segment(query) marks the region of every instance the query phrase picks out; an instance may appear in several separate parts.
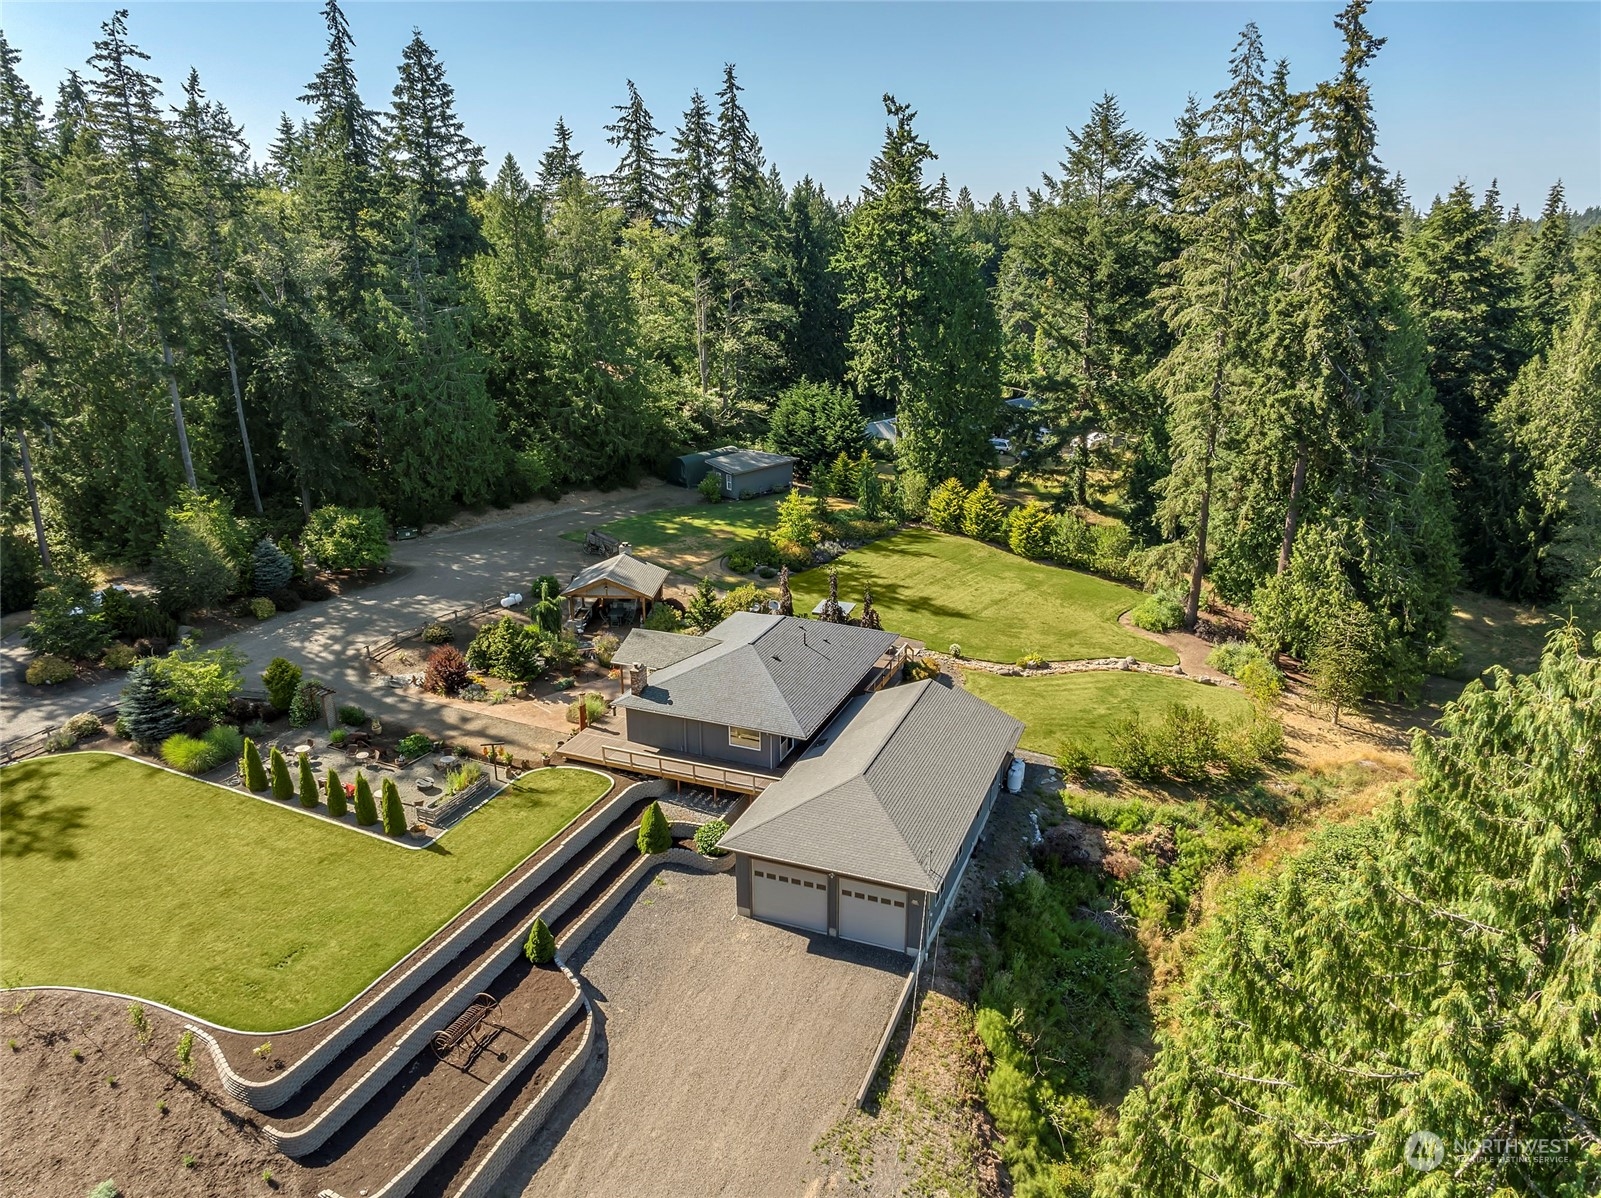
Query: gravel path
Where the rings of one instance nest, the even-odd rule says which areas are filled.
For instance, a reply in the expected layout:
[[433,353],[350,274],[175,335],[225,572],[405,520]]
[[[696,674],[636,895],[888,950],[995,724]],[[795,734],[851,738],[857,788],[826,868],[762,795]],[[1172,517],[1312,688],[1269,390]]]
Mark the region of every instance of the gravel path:
[[599,1013],[600,1051],[541,1132],[502,1179],[499,1194],[541,1196],[626,1194],[636,1198],[726,1195],[741,1198],[800,1194],[827,1172],[811,1146],[848,1110],[911,962],[906,957],[823,937],[816,939],[736,915],[732,875],[682,872],[668,867],[651,874],[573,962]]

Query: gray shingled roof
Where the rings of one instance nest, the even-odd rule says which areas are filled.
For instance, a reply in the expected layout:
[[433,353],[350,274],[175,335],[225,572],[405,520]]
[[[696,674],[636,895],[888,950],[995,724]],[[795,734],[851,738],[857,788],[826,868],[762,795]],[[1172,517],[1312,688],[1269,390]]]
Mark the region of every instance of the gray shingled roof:
[[666,569],[624,553],[615,556],[594,564],[577,574],[561,593],[567,595],[601,581],[613,582],[627,589],[648,597],[655,596],[667,579],[669,573]]
[[890,885],[936,893],[948,874],[1002,764],[1016,746],[1024,725],[968,692],[926,681],[892,688],[854,699],[781,780],[767,787],[719,844],[726,849]]
[[[701,652],[651,673],[644,692],[621,698],[616,705],[697,720],[760,730],[776,735],[806,740],[817,731],[897,640],[894,634],[878,630],[749,612],[734,613],[700,638],[713,643]],[[627,661],[620,651],[615,660]]]
[[723,473],[738,476],[775,466],[794,462],[794,457],[757,450],[741,449],[733,452],[718,454],[705,460],[707,465]]
[[613,655],[613,664],[624,665],[641,664],[654,671],[668,667],[706,650],[719,643],[706,636],[697,636],[635,628],[630,630]]

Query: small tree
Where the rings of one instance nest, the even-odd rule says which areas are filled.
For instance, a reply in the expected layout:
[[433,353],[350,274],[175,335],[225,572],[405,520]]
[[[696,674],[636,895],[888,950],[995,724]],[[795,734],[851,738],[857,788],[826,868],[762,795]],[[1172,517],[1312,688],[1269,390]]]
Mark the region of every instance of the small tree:
[[708,472],[701,480],[696,488],[702,499],[711,504],[719,503],[723,497],[720,476],[713,472]]
[[831,567],[829,573],[829,588],[827,597],[823,603],[818,617],[821,621],[836,624],[843,624],[845,620],[844,612],[838,598],[838,569]]
[[268,595],[287,586],[293,574],[294,566],[290,557],[268,538],[263,536],[254,546],[251,556],[251,588],[256,595]]
[[295,792],[286,760],[281,750],[275,746],[270,754],[271,789],[274,798],[280,801],[287,802],[294,798]]
[[524,952],[527,959],[535,965],[549,964],[554,958],[556,951],[556,944],[552,932],[542,917],[536,917],[531,926],[524,947]]
[[167,694],[152,659],[146,658],[138,661],[131,669],[119,700],[119,723],[130,739],[143,748],[154,746],[182,729],[185,719]]
[[895,481],[893,503],[899,519],[909,521],[920,521],[927,515],[929,492],[926,479],[915,471],[908,469],[899,472]]
[[354,810],[357,823],[362,826],[371,826],[379,821],[378,811],[367,776],[359,771],[356,776]]
[[680,630],[682,622],[677,611],[672,605],[665,602],[656,602],[651,605],[643,625],[645,629],[653,631],[676,632]]
[[723,618],[722,604],[716,588],[708,578],[702,578],[697,585],[695,592],[686,609],[686,619],[689,624],[700,631],[705,632],[716,626]]
[[817,545],[818,531],[814,505],[797,491],[791,489],[777,507],[776,539],[781,543],[789,542],[809,551]]
[[195,1069],[193,1058],[193,1048],[196,1036],[192,1030],[186,1030],[181,1034],[176,1047],[176,1056],[179,1063],[177,1074],[178,1078],[187,1080],[194,1075]]
[[1055,522],[1049,510],[1045,505],[1032,501],[1014,510],[1008,532],[1009,547],[1017,555],[1036,560],[1050,557],[1055,530]]
[[328,813],[335,818],[342,818],[346,813],[348,808],[346,792],[339,776],[335,769],[330,768],[327,775],[325,793]]
[[1000,540],[1004,532],[1007,513],[1007,508],[985,478],[979,482],[965,498],[962,509],[962,530],[968,536],[980,541],[993,542]]
[[671,847],[671,831],[667,820],[658,802],[653,801],[643,814],[637,838],[637,845],[640,852],[645,855],[654,855],[662,853]]
[[859,621],[860,627],[877,630],[882,630],[882,624],[879,616],[873,605],[870,590],[864,586],[863,595],[862,610]]
[[453,646],[445,645],[434,650],[429,656],[424,675],[424,689],[432,694],[455,695],[469,680],[468,667],[462,653]]
[[258,747],[253,739],[245,738],[241,771],[244,784],[249,791],[259,793],[267,790],[269,785],[268,778],[262,762]]
[[950,533],[962,532],[964,507],[967,496],[967,490],[957,478],[949,478],[933,490],[927,501],[927,520],[938,530]]
[[858,505],[863,517],[869,520],[879,520],[883,513],[883,489],[875,466],[868,453],[864,450],[856,467],[857,482],[856,493]]
[[304,808],[313,809],[319,805],[320,797],[318,785],[310,763],[309,755],[301,752],[298,756],[299,790],[299,801]]
[[562,607],[559,582],[553,577],[546,575],[536,580],[533,592],[537,598],[530,612],[532,621],[544,634],[555,635],[560,633],[562,624]]
[[382,815],[384,830],[388,835],[399,837],[406,834],[407,824],[405,812],[398,789],[393,779],[385,777],[382,786],[383,808]]
[[322,687],[314,679],[303,679],[296,687],[289,708],[290,725],[297,728],[308,726],[322,717]]
[[843,451],[835,457],[831,470],[834,493],[842,497],[854,497],[858,490],[858,480],[855,461]]
[[1326,617],[1308,664],[1316,695],[1330,709],[1332,725],[1338,726],[1342,710],[1357,708],[1376,682],[1378,658],[1384,641],[1374,616],[1359,600],[1346,600]]
[[348,509],[327,505],[311,513],[301,537],[301,544],[307,556],[325,568],[335,570],[372,568],[386,561],[390,554],[385,516],[379,508]]
[[779,581],[779,614],[786,616],[794,616],[794,605],[789,583],[790,576],[788,566],[780,568]]
[[76,569],[65,567],[49,577],[48,583],[35,597],[32,620],[23,630],[22,639],[28,647],[42,654],[50,654],[72,660],[92,659],[98,656],[111,640],[111,632],[93,598],[93,589],[87,575]]
[[274,657],[262,674],[262,679],[270,704],[279,711],[288,711],[292,704],[303,673],[301,667],[282,657]]

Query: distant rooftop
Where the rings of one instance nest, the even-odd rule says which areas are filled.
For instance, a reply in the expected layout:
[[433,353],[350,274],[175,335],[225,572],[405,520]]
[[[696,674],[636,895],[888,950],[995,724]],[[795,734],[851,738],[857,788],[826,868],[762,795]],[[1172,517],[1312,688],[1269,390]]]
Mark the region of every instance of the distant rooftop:
[[706,459],[706,465],[721,472],[735,476],[751,473],[779,465],[791,463],[796,459],[790,456],[752,449],[741,449],[731,452],[718,453]]

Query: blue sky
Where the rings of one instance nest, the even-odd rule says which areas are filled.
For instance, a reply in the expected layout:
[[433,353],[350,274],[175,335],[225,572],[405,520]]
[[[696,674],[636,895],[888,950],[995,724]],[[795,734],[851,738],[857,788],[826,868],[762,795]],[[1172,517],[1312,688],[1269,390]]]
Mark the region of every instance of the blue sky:
[[[559,113],[567,118],[590,171],[608,170],[616,159],[601,130],[633,78],[661,127],[673,129],[694,87],[714,93],[725,61],[736,62],[755,130],[788,181],[808,172],[836,196],[855,191],[883,135],[882,93],[888,90],[920,110],[919,129],[940,156],[937,167],[981,197],[1027,188],[1058,161],[1066,127],[1083,123],[1089,104],[1105,90],[1117,94],[1135,125],[1152,137],[1167,136],[1189,93],[1206,98],[1221,85],[1237,30],[1250,19],[1262,28],[1269,56],[1290,59],[1295,87],[1306,87],[1336,70],[1339,50],[1332,3],[527,3],[353,3],[346,6],[357,44],[357,65],[369,104],[386,107],[401,49],[416,24],[443,58],[470,134],[485,146],[491,168],[509,151],[531,170]],[[1419,206],[1463,176],[1477,189],[1498,176],[1506,203],[1537,211],[1552,180],[1562,177],[1573,208],[1601,204],[1601,3],[1381,2],[1369,13],[1372,30],[1389,39],[1371,73],[1383,158],[1403,174]],[[295,99],[319,65],[325,37],[316,2],[142,2],[127,0],[131,33],[173,95],[192,64],[213,96],[228,104],[259,151],[270,141],[279,111],[303,112]],[[66,69],[81,65],[114,3],[46,3],[6,0],[0,26],[22,55],[23,76],[50,99]]]

